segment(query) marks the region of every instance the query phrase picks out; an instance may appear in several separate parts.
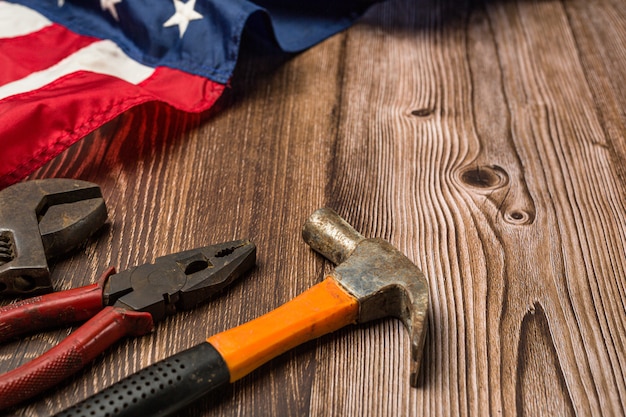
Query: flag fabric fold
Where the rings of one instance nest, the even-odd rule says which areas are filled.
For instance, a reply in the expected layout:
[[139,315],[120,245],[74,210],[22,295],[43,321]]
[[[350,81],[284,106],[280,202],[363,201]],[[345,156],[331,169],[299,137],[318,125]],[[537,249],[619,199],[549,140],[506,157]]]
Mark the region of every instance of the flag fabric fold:
[[18,181],[87,134],[131,107],[149,101],[162,101],[186,112],[199,112],[209,109],[220,96],[231,77],[237,61],[243,32],[273,43],[286,52],[301,51],[346,28],[372,4],[363,0],[319,1],[265,0],[78,0],[0,0],[0,156],[0,188]]

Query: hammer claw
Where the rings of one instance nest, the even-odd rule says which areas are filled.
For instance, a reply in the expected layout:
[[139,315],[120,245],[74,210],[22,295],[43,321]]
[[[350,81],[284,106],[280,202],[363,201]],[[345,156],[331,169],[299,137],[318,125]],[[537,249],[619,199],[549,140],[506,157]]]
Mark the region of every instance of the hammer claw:
[[418,387],[418,379],[426,335],[428,328],[427,312],[428,304],[428,294],[427,289],[421,293],[420,299],[414,301],[410,321],[404,322],[411,336],[411,356],[410,379],[410,384],[414,387]]

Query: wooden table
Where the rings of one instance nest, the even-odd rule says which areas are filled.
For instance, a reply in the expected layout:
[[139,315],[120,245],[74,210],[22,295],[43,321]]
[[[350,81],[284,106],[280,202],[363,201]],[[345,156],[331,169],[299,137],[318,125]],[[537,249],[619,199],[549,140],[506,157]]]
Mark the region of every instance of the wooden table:
[[[70,177],[96,182],[102,187],[109,210],[109,225],[77,252],[53,265],[54,285],[59,290],[91,283],[108,264],[124,269],[167,253],[248,236],[259,246],[257,270],[210,303],[160,322],[153,334],[117,343],[83,372],[25,407],[9,410],[8,415],[37,416],[59,411],[144,366],[203,341],[205,337],[266,313],[319,281],[332,266],[309,248],[299,236],[302,223],[316,207],[331,206],[367,236],[387,238],[421,268],[429,279],[431,307],[419,389],[409,387],[409,336],[400,322],[393,319],[347,328],[287,352],[215,397],[198,401],[180,416],[298,416],[621,415],[626,405],[626,111],[626,3],[622,0],[474,1],[394,0],[374,7],[354,27],[295,57],[254,49],[240,63],[231,87],[213,110],[203,115],[186,115],[160,104],[143,105],[112,121],[35,173],[31,178]],[[6,371],[41,354],[70,333],[64,328],[4,344],[0,349],[0,371]]]

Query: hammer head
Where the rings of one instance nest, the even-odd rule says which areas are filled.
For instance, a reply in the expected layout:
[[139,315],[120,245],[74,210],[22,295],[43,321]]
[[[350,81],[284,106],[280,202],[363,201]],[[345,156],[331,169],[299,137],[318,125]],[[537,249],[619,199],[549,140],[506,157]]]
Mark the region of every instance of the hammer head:
[[337,265],[332,275],[339,284],[359,302],[359,322],[365,322],[389,316],[400,318],[409,332],[411,340],[411,385],[416,386],[427,326],[427,312],[429,300],[428,285],[423,273],[405,256],[391,245],[382,239],[367,239],[355,230],[333,210],[324,208],[314,212],[304,225],[303,238],[313,249],[329,259]]

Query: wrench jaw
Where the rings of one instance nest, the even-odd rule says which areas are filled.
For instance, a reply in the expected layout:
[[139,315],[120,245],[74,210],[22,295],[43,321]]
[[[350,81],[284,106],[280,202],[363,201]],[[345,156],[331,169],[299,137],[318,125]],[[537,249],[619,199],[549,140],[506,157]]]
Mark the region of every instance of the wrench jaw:
[[0,191],[0,296],[31,296],[52,291],[48,261],[78,247],[107,221],[107,212],[100,188],[94,183],[69,179],[45,179],[19,183]]
[[10,295],[27,296],[51,292],[52,288],[47,259],[37,224],[33,227],[32,218],[17,227],[0,231],[2,238],[2,258],[0,268],[0,295]]
[[81,196],[75,196],[85,199],[76,201],[57,204],[48,206],[42,215],[38,214],[39,229],[46,257],[50,261],[76,249],[105,224],[108,215],[105,203],[99,188],[81,190]]
[[47,293],[52,291],[52,287],[48,267],[43,265],[38,267],[27,268],[23,266],[16,268],[10,266],[0,269],[0,296],[11,295],[15,295],[26,296]]

